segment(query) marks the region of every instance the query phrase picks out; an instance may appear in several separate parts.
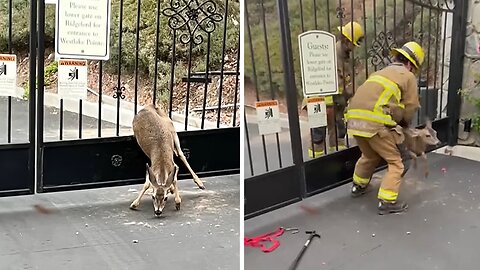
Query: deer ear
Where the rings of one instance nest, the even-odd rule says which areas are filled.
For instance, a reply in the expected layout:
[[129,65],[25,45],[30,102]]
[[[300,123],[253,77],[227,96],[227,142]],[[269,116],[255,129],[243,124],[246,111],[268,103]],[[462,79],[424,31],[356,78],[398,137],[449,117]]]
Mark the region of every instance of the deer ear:
[[148,174],[148,177],[150,182],[155,188],[159,188],[159,186],[156,178],[154,173],[149,165],[147,164],[146,166]]

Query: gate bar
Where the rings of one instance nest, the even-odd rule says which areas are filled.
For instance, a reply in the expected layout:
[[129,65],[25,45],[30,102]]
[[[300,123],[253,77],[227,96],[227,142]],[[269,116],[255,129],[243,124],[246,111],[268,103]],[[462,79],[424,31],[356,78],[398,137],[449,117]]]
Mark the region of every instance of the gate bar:
[[451,49],[452,53],[450,59],[449,78],[448,94],[447,115],[449,118],[449,128],[448,145],[453,146],[457,144],[457,140],[459,127],[459,118],[460,114],[461,98],[458,92],[462,87],[463,79],[463,73],[464,53],[465,45],[466,29],[468,10],[468,1],[462,0],[455,0],[455,7],[453,15],[453,20],[452,29],[455,29],[452,34],[452,42]]
[[30,30],[29,45],[30,49],[29,56],[29,122],[29,169],[29,180],[31,183],[30,188],[33,194],[35,192],[34,181],[35,177],[36,157],[35,155],[36,151],[35,144],[36,140],[36,136],[35,132],[36,128],[36,119],[35,115],[36,105],[36,58],[36,52],[37,42],[36,42],[37,2],[32,0],[30,3]]
[[37,186],[37,191],[41,191],[43,184],[43,151],[44,119],[44,74],[45,38],[45,0],[38,0],[38,10],[37,8],[38,16],[38,26],[37,24],[38,30],[37,36],[38,40],[38,56],[37,63],[38,61],[37,72],[38,75],[37,80],[38,89],[37,87],[37,98],[38,98],[36,106],[37,118],[37,123],[36,128],[37,134],[36,138],[37,152],[37,158],[36,162],[37,170],[37,176],[36,180]]
[[277,0],[278,6],[278,12],[280,24],[280,34],[282,58],[282,62],[284,70],[284,75],[288,114],[292,153],[293,163],[298,169],[298,174],[301,193],[301,197],[305,197],[306,191],[305,175],[304,168],[300,130],[299,117],[297,106],[297,90],[294,77],[294,69],[292,45],[290,31],[290,27],[287,1]]

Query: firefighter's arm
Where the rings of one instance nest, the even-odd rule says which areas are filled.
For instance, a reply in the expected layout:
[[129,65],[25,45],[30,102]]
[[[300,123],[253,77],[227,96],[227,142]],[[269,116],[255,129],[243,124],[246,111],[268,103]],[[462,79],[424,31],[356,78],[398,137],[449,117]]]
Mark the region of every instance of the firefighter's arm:
[[402,120],[403,124],[410,125],[411,122],[418,108],[420,107],[418,93],[418,88],[416,79],[414,75],[412,74],[402,92],[402,98],[401,103],[405,106],[403,118]]

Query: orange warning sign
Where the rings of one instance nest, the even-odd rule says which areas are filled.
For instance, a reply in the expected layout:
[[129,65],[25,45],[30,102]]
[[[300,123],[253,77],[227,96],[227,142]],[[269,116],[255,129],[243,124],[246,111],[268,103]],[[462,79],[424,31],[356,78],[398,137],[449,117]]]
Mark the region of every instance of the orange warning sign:
[[87,62],[88,61],[82,60],[60,60],[59,63],[59,65],[72,66],[86,66]]
[[308,98],[307,99],[307,103],[315,103],[322,102],[326,99],[323,97],[310,97]]
[[268,101],[257,101],[256,104],[256,108],[266,107],[273,106],[278,106],[278,101],[276,100],[270,100]]
[[16,57],[13,55],[0,55],[0,61],[9,61],[13,62],[16,61]]

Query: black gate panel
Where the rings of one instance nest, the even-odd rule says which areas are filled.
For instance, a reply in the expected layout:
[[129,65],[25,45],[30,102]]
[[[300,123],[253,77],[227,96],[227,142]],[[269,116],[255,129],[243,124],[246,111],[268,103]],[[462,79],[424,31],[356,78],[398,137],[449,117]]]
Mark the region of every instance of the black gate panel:
[[0,145],[0,196],[20,195],[31,194],[33,193],[34,185],[32,169],[32,166],[29,166],[30,150],[30,144],[17,144],[13,145]]
[[88,139],[77,141],[73,144],[69,141],[45,143],[43,150],[43,173],[42,178],[39,182],[39,192],[46,192],[64,190],[85,189],[83,188],[114,186],[141,183],[145,181],[146,172],[145,167],[147,158],[138,146],[133,137],[118,137],[114,138]]
[[[226,128],[210,130],[204,130],[181,132],[178,133],[182,149],[191,167],[199,177],[204,177],[217,175],[236,174],[240,173],[240,127]],[[180,168],[178,179],[191,179],[191,175],[183,164],[180,159],[175,158],[175,162]]]
[[259,215],[301,200],[300,172],[298,166],[293,166],[245,179],[244,189],[245,191],[245,208],[245,219],[251,218],[255,216]]
[[312,160],[305,163],[305,174],[307,194],[310,195],[341,185],[349,181],[352,177],[355,165],[361,154],[361,153],[358,147],[353,147],[342,151],[336,152],[321,158]]
[[[138,145],[133,136],[122,137],[78,140],[74,144],[70,141],[50,142],[44,144],[42,157],[43,161],[43,175],[38,187],[39,192],[46,192],[135,184],[139,184],[145,182],[146,172],[145,165],[149,160]],[[240,139],[239,127],[231,128],[182,132],[178,133],[183,150],[192,169],[201,177],[238,173],[240,169],[240,149],[238,143]],[[175,161],[180,166],[179,179],[191,179],[191,175],[181,161],[177,157]]]

